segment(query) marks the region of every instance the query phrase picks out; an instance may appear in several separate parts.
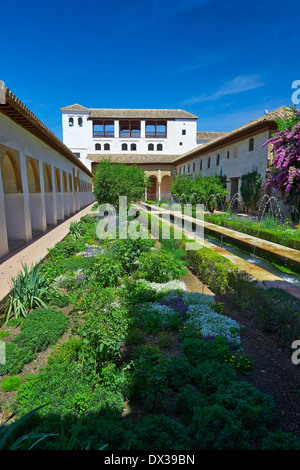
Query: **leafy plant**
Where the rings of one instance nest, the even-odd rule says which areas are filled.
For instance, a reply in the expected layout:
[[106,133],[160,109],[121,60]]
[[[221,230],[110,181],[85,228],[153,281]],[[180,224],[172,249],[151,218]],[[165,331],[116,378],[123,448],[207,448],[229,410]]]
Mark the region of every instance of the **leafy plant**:
[[5,392],[16,390],[22,383],[22,379],[17,374],[16,376],[12,376],[4,378],[1,383],[1,387]]
[[192,443],[188,429],[181,424],[167,416],[162,414],[153,414],[142,418],[138,423],[135,429],[137,442],[136,443],[136,450],[163,450],[167,449],[172,450],[190,450]]
[[80,222],[76,222],[74,221],[70,223],[70,225],[69,229],[71,237],[75,240],[80,240],[86,232],[85,226]]
[[40,264],[32,265],[30,269],[25,265],[22,264],[23,271],[19,271],[17,277],[13,279],[13,288],[12,293],[10,296],[10,302],[6,320],[7,322],[12,312],[16,318],[21,316],[26,317],[30,311],[36,307],[46,306],[45,301],[47,297],[49,286],[47,278],[41,271]]
[[17,420],[14,420],[11,424],[6,424],[15,417],[18,413],[16,412],[12,413],[9,417],[4,423],[0,425],[0,450],[32,450],[35,446],[43,441],[42,440],[58,435],[54,433],[32,433],[23,435],[19,437],[12,442],[10,442],[12,435],[17,429],[21,425],[33,415],[46,405],[41,406],[36,408],[26,414],[22,417]]
[[139,267],[140,277],[141,277],[150,281],[159,282],[165,282],[169,281],[173,279],[178,279],[186,274],[186,269],[182,261],[177,259],[170,253],[162,251],[152,251],[141,254],[139,258]]
[[111,286],[115,286],[119,283],[122,272],[122,267],[121,263],[109,254],[103,254],[96,257],[93,267],[93,273],[97,282],[103,287]]

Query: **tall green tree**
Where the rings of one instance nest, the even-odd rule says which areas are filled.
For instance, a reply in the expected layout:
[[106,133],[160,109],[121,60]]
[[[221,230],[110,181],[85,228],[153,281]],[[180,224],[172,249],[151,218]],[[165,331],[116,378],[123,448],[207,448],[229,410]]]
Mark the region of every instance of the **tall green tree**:
[[94,195],[99,204],[103,204],[108,203],[114,206],[117,211],[119,210],[119,196],[126,196],[128,204],[135,202],[142,198],[145,192],[145,187],[149,187],[149,181],[144,171],[134,164],[129,166],[121,163],[114,163],[109,160],[104,161],[99,163],[94,178]]

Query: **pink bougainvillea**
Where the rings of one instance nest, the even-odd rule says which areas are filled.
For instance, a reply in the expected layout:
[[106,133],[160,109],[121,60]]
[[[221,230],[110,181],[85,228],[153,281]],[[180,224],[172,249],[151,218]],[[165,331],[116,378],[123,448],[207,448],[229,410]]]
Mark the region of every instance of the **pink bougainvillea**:
[[286,196],[286,200],[290,205],[293,211],[299,214],[300,179],[300,110],[292,108],[292,117],[286,120],[286,126],[284,126],[284,120],[280,120],[279,129],[274,135],[262,145],[265,146],[272,143],[272,151],[274,155],[274,159],[266,172],[266,186],[276,188],[281,194]]

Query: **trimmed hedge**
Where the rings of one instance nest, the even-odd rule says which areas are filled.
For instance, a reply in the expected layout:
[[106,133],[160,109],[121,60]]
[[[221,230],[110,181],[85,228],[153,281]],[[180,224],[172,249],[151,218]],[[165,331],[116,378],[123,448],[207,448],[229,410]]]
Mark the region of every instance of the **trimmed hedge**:
[[[228,219],[226,222],[226,228],[238,231],[255,237],[259,236],[259,238],[288,247],[298,250],[300,250],[300,240],[296,238],[293,238],[290,234],[266,228],[262,227],[259,228],[255,227],[245,226],[242,221],[235,221]],[[208,215],[204,214],[204,221],[220,226],[224,225],[224,220],[217,215]]]

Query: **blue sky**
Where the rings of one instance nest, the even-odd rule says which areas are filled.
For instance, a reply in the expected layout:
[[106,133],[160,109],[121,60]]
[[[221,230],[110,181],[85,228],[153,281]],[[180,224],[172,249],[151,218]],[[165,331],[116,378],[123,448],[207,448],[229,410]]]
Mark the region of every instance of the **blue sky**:
[[198,130],[213,131],[228,131],[264,114],[265,109],[271,111],[282,105],[291,106],[292,82],[300,79],[300,29],[298,25],[300,9],[299,0],[274,1],[258,0],[116,0],[30,1],[13,1],[1,3],[0,12],[1,26],[0,79],[62,140],[61,107],[76,103],[89,107],[118,108],[181,108],[198,116]]

